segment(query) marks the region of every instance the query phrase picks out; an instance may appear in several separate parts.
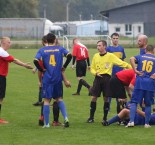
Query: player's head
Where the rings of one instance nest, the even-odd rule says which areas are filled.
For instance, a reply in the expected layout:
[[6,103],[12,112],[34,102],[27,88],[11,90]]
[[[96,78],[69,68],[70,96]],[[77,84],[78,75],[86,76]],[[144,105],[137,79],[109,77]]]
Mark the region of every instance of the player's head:
[[148,45],[145,50],[146,53],[149,53],[154,54],[154,47],[152,45]]
[[145,35],[142,34],[138,36],[137,43],[139,48],[146,48],[148,41],[148,37]]
[[106,52],[107,42],[104,40],[99,40],[97,43],[97,48],[100,53],[101,54]]
[[47,43],[50,44],[54,44],[55,42],[56,36],[54,34],[50,33],[48,33],[47,36]]
[[74,38],[73,41],[73,45],[79,43],[79,39],[78,38]]
[[119,34],[117,33],[113,33],[111,36],[112,44],[115,46],[119,45],[118,44],[119,38]]
[[45,46],[47,45],[47,35],[44,35],[42,38],[42,45]]
[[11,45],[11,41],[9,37],[2,37],[1,39],[0,46],[5,50],[7,50]]

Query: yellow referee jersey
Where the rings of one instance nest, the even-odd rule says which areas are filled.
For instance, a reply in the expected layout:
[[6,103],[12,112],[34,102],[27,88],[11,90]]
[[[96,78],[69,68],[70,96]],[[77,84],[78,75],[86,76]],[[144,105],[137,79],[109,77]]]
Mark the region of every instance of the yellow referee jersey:
[[96,75],[96,73],[103,74],[107,74],[111,75],[112,73],[113,64],[114,65],[120,66],[120,67],[129,69],[132,68],[131,65],[126,62],[123,61],[113,54],[108,52],[104,55],[102,56],[101,57],[99,53],[96,53],[93,57],[91,65],[91,73],[94,75]]

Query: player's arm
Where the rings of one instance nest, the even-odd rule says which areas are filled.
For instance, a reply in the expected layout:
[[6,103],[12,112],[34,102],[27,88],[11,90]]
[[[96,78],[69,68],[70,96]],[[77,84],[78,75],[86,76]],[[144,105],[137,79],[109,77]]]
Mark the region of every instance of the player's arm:
[[44,72],[44,69],[41,67],[38,59],[34,59],[33,63],[34,61],[34,64],[40,72]]
[[87,61],[88,70],[90,70],[90,60],[88,56]]
[[33,69],[33,68],[29,63],[25,63],[21,61],[20,60],[15,58],[13,62],[14,63],[20,66],[22,66],[28,69]]
[[130,60],[131,65],[134,71],[137,75],[142,76],[143,74],[143,72],[138,71],[136,66],[136,62],[137,62],[135,57],[131,57]]
[[119,66],[123,68],[130,69],[132,68],[131,65],[124,61],[123,61],[116,56],[114,55],[113,54],[111,58],[113,61],[114,65],[115,65]]
[[62,75],[64,83],[67,88],[72,86],[71,85],[71,84],[69,80],[68,81],[63,71],[62,74]]
[[66,60],[63,66],[62,70],[64,71],[67,67],[70,62],[71,62],[72,56],[69,52],[66,56]]
[[132,91],[129,86],[125,86],[125,88],[130,99],[131,99],[132,95]]

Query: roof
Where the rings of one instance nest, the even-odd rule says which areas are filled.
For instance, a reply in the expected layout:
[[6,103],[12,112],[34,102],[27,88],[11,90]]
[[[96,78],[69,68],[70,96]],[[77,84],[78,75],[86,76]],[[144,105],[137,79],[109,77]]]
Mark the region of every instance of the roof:
[[106,14],[110,11],[111,11],[124,7],[132,6],[133,5],[137,5],[143,3],[149,2],[150,1],[154,1],[152,0],[129,0],[131,1],[128,0],[128,2],[125,2],[127,3],[122,5],[120,4],[116,5],[116,7],[107,9],[103,11],[99,12],[104,15],[104,13],[106,17]]

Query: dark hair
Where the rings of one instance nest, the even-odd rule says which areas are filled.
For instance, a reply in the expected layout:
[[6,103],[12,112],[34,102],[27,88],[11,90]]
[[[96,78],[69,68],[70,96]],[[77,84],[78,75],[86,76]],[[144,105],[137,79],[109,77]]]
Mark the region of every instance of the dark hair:
[[56,36],[54,34],[50,33],[48,33],[47,36],[47,42],[52,44],[55,43]]
[[99,44],[97,43],[102,42],[103,47],[104,46],[107,46],[107,42],[104,40],[100,40],[96,43]]
[[146,48],[146,52],[153,52],[154,50],[154,49],[153,45],[148,45]]
[[119,38],[119,34],[115,32],[115,34],[114,32],[111,36],[111,38],[114,36],[118,36]]
[[46,42],[47,44],[47,35],[44,35],[42,38],[42,43],[44,46]]

